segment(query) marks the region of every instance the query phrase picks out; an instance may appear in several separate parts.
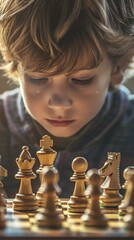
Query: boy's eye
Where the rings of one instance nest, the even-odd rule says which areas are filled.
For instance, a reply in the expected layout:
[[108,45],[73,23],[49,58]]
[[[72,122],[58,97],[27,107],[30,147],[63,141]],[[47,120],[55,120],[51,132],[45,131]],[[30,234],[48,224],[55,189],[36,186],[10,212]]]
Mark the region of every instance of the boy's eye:
[[93,80],[93,78],[85,79],[81,80],[83,79],[77,79],[73,78],[71,79],[73,83],[78,85],[85,86],[91,84]]
[[29,76],[27,76],[27,80],[31,83],[37,85],[42,85],[46,83],[47,83],[48,79],[46,78],[33,78]]

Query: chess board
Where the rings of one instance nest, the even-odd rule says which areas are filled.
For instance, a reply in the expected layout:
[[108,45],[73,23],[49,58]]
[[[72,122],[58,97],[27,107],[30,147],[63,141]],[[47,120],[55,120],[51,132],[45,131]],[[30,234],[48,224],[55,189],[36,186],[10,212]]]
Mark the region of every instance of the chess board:
[[82,225],[80,219],[77,215],[71,216],[73,217],[68,217],[67,212],[67,199],[61,199],[62,209],[64,211],[59,210],[62,215],[63,219],[63,227],[59,229],[38,228],[35,222],[35,213],[29,212],[26,213],[22,212],[14,212],[12,208],[12,201],[8,199],[8,205],[6,214],[6,227],[0,230],[0,239],[5,239],[3,240],[9,239],[20,240],[25,237],[27,239],[32,240],[36,238],[43,239],[55,239],[60,238],[61,240],[68,239],[86,239],[84,238],[91,239],[99,239],[103,238],[108,239],[130,238],[134,237],[134,231],[127,229],[123,220],[121,216],[118,216],[116,209],[110,210],[104,210],[105,215],[108,219],[108,228],[104,229],[90,227],[87,228]]

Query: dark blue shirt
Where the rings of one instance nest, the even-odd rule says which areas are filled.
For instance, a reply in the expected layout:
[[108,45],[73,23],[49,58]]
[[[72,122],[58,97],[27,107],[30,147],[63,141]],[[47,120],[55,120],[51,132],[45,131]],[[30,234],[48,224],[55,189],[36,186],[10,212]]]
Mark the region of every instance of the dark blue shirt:
[[[121,152],[120,177],[121,186],[124,182],[123,175],[123,170],[127,167],[134,164],[134,96],[129,93],[125,88],[116,89],[109,92],[103,107],[96,117],[76,134],[69,138],[57,138],[51,135],[29,116],[24,106],[20,91],[20,88],[3,93],[0,98],[0,153],[2,157],[2,166],[8,170],[8,176],[3,181],[5,189],[9,197],[15,197],[15,194],[18,192],[20,181],[15,179],[15,175],[18,171],[16,160],[19,156],[22,150],[22,146],[28,146],[32,157],[36,158],[36,162],[33,169],[34,174],[39,167],[39,161],[36,152],[40,149],[39,142],[43,135],[48,134],[52,138],[54,143],[53,148],[58,153],[55,162],[55,167],[58,169],[60,177],[59,184],[62,190],[61,195],[63,197],[68,197],[73,193],[74,184],[69,180],[73,173],[71,166],[72,161],[75,157],[80,156],[85,157],[89,164],[88,169],[102,167],[107,158],[107,152]],[[32,181],[33,191],[36,192],[40,185],[37,173],[37,178]]]

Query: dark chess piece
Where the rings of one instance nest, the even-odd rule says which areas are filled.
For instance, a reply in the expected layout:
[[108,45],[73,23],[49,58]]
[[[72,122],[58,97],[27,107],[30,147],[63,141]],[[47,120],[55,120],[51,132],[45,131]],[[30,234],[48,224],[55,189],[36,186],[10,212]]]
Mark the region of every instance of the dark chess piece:
[[[0,167],[0,207],[4,207],[2,208],[6,210],[7,201],[4,196],[4,187],[2,181],[3,177],[7,177],[8,173],[6,169],[4,167],[3,168],[1,164]],[[0,157],[0,164],[1,162],[1,155]]]
[[104,228],[108,226],[108,221],[107,219],[102,212],[100,205],[99,198],[101,194],[100,182],[101,184],[101,177],[99,174],[97,169],[92,169],[87,172],[87,176],[89,177],[89,181],[91,186],[90,195],[90,200],[88,205],[84,213],[81,217],[81,220],[84,226],[89,227],[97,227]]
[[38,227],[55,228],[61,228],[63,219],[61,216],[60,212],[58,211],[58,207],[55,203],[56,199],[55,200],[56,196],[55,192],[58,193],[59,193],[60,189],[57,183],[59,179],[59,175],[57,170],[57,172],[52,168],[47,166],[43,168],[42,173],[42,178],[44,179],[40,189],[41,193],[42,191],[42,196],[44,196],[44,207],[43,205],[40,209],[39,207],[38,213],[35,216],[35,222]]
[[3,177],[7,177],[8,173],[6,169],[3,167],[2,168],[1,161],[1,155],[0,158],[0,229],[2,229],[6,227],[6,221],[5,214],[7,206],[7,201],[4,196],[4,189],[2,181]]
[[5,215],[5,211],[3,207],[0,207],[0,229],[2,229],[6,227],[6,220]]

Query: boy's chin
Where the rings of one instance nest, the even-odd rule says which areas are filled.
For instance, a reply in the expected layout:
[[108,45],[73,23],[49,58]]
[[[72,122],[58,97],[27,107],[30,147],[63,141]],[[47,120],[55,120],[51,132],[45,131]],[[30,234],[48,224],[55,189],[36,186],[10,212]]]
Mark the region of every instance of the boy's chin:
[[80,130],[74,131],[65,131],[64,129],[62,130],[54,132],[56,131],[48,131],[48,135],[50,133],[52,136],[62,138],[67,138],[75,136]]

